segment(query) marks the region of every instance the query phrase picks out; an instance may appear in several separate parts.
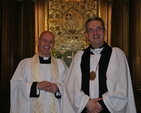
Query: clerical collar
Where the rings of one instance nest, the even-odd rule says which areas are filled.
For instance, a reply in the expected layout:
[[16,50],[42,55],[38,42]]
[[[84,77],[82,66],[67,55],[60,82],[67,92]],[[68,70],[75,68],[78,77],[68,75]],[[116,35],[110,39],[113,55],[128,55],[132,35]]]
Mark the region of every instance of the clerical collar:
[[95,49],[90,48],[90,53],[95,54],[100,54],[104,47]]
[[104,47],[104,43],[102,46],[98,48],[92,48],[94,47],[90,46],[90,53],[93,54],[100,54]]
[[39,60],[41,64],[50,64],[51,62],[51,57],[43,57],[39,56]]

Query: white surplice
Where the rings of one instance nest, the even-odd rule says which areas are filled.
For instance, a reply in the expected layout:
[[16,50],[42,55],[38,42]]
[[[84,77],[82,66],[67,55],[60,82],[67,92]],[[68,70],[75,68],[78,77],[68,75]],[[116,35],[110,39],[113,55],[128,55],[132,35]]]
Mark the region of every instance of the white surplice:
[[[10,82],[11,98],[11,104],[10,113],[31,113],[32,105],[32,98],[30,98],[30,91],[32,83],[37,81],[32,81],[31,78],[31,58],[27,58],[23,60],[19,63],[19,64]],[[58,66],[59,70],[59,74],[57,83],[56,83],[59,88],[60,92],[62,93],[63,84],[68,68],[66,64],[61,59],[57,59]],[[44,80],[51,82],[52,81],[52,77],[50,72],[51,70],[51,64],[40,64],[41,79]],[[51,93],[43,91],[42,90],[43,105],[43,113],[48,113],[49,109],[51,94]],[[61,103],[61,99],[59,99],[55,98],[55,101],[58,113],[62,113],[61,108],[62,104]]]
[[[102,95],[103,100],[106,106],[111,113],[136,113],[135,103],[134,98],[133,92],[132,85],[129,68],[125,54],[119,48],[113,47],[111,56],[107,70],[106,76],[107,80],[106,82],[108,91]],[[90,79],[90,96],[86,95],[81,89],[81,82],[82,76],[80,64],[81,64],[81,57],[83,53],[81,50],[76,53],[70,66],[69,69],[66,80],[65,81],[65,88],[63,94],[63,113],[81,113],[82,111],[85,107],[90,97],[91,98],[98,98],[99,94],[99,87],[98,68],[96,72],[96,77],[92,82]],[[90,72],[95,70],[98,64],[101,54],[96,54],[98,55],[91,55],[90,58]]]

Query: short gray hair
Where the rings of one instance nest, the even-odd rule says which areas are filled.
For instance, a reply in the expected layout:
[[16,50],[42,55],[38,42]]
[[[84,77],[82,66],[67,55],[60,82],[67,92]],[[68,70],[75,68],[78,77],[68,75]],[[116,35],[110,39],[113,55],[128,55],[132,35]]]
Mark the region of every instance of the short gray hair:
[[85,23],[85,29],[87,33],[88,29],[88,23],[92,21],[96,20],[100,21],[104,30],[105,30],[105,24],[104,20],[100,17],[94,16],[95,17],[91,17],[88,19],[87,20]]

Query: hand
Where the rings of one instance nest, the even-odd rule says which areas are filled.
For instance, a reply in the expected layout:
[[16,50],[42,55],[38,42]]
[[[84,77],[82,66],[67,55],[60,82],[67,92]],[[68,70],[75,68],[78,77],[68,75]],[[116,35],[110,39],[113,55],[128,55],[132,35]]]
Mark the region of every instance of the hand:
[[44,90],[48,92],[54,93],[58,91],[59,90],[58,86],[54,83],[53,83],[46,81],[41,81],[43,82],[39,82],[38,85],[38,89],[40,90]]
[[38,89],[41,90],[46,90],[46,88],[50,86],[51,83],[47,81],[41,81],[43,82],[38,82],[37,86],[38,84]]
[[50,93],[55,93],[55,92],[59,91],[59,90],[58,86],[54,83],[51,83],[46,89],[45,91],[52,92]]
[[90,99],[87,104],[86,106],[87,110],[86,112],[89,113],[100,113],[102,110],[102,108],[98,101],[102,99],[103,98],[96,98],[94,99]]

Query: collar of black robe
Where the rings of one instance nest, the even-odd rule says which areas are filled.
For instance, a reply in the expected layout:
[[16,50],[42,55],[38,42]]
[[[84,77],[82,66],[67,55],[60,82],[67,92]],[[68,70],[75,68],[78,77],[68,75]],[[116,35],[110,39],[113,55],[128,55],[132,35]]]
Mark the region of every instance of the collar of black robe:
[[41,64],[50,64],[51,62],[51,57],[47,58],[49,59],[44,59],[43,57],[39,56],[39,60]]
[[[112,49],[105,41],[104,44],[104,49],[102,50],[100,59],[99,64],[99,90],[100,88],[99,93],[99,97],[102,97],[102,94],[106,92],[107,91],[106,80],[106,73],[109,61],[111,55]],[[91,48],[90,44],[89,46],[84,52],[81,59],[81,65],[82,79],[81,90],[83,90],[85,94],[89,95],[89,89],[90,73],[90,46]]]
[[[90,44],[90,50],[91,48],[90,52],[90,54],[94,55],[94,52],[91,51],[92,50],[100,49],[104,47],[104,43],[102,46],[98,48],[93,48]],[[101,55],[101,52],[100,53]]]

